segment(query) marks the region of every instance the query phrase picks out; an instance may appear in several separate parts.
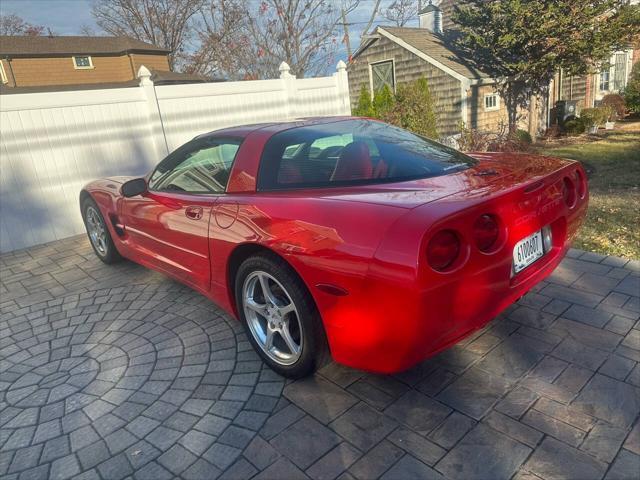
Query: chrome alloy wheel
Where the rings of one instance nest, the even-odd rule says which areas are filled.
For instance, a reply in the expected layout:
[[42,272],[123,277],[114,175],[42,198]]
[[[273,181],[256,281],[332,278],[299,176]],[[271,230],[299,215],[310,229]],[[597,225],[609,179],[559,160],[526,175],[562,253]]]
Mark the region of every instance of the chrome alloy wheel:
[[103,256],[107,254],[108,245],[106,228],[99,213],[93,206],[89,206],[86,211],[86,224],[90,239],[93,245],[100,255]]
[[248,275],[243,284],[242,296],[244,313],[252,335],[263,351],[274,361],[282,365],[292,365],[299,359],[302,352],[302,325],[295,305],[285,288],[271,275],[263,271],[255,271]]

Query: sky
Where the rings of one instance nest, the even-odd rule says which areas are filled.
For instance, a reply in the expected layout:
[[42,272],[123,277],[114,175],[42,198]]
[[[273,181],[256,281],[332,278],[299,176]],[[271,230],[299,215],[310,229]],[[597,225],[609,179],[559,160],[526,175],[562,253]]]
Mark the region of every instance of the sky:
[[13,14],[20,16],[27,22],[38,25],[43,25],[51,29],[55,34],[64,35],[79,35],[83,25],[96,27],[91,12],[92,0],[0,0],[0,13],[4,15]]
[[[38,25],[43,25],[51,29],[56,35],[81,35],[82,26],[89,26],[99,34],[99,30],[91,14],[91,7],[95,0],[0,0],[0,14],[6,15],[13,14],[20,16],[27,22]],[[368,21],[375,0],[361,0],[358,9],[350,14],[348,18],[352,48],[354,52],[359,42],[360,34]],[[374,24],[389,24],[379,14]],[[347,56],[343,48],[338,54],[339,59]],[[382,6],[390,4],[393,0],[382,0]],[[417,17],[414,22],[406,26],[417,26]],[[341,0],[332,0],[339,4]]]

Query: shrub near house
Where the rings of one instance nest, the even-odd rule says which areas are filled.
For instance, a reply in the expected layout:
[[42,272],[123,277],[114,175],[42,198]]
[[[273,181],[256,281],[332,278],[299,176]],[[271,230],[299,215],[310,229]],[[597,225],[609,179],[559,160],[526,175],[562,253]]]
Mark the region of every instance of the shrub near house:
[[631,112],[636,114],[640,114],[640,62],[637,62],[634,66],[631,75],[631,77],[624,92],[624,96],[626,104],[626,108]]
[[352,111],[353,115],[376,118],[406,129],[431,139],[438,139],[437,118],[434,99],[431,94],[426,78],[422,77],[415,81],[398,85],[397,91],[394,95],[386,84],[375,93],[372,100],[371,95],[366,86],[362,85],[357,105]]

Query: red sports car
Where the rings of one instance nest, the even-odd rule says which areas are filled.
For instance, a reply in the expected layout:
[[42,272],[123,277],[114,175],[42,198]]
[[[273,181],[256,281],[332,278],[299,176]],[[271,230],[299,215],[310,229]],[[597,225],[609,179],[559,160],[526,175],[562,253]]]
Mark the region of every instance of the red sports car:
[[341,117],[235,127],[201,135],[169,154],[146,178],[109,178],[89,183],[80,194],[81,210],[93,248],[100,259],[108,264],[124,257],[167,274],[201,292],[242,322],[256,351],[276,372],[295,378],[312,372],[329,352],[337,362],[360,369],[387,373],[401,371],[444,349],[483,326],[552,272],[564,255],[587,211],[588,195],[585,173],[578,162],[524,154],[484,153],[470,156],[390,125],[368,119]]

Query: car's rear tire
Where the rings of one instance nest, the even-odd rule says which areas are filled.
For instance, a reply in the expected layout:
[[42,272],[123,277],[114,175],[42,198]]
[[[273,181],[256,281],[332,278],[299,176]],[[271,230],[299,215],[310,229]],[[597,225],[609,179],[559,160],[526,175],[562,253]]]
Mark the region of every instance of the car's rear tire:
[[310,294],[294,270],[286,262],[274,255],[262,254],[247,258],[239,267],[235,280],[235,295],[238,313],[252,345],[263,361],[279,374],[289,378],[300,378],[310,374],[325,363],[329,357],[327,342],[320,315]]
[[120,261],[122,258],[115,246],[103,216],[99,208],[96,203],[92,198],[88,197],[82,203],[82,215],[91,245],[98,258],[106,264],[111,264]]

